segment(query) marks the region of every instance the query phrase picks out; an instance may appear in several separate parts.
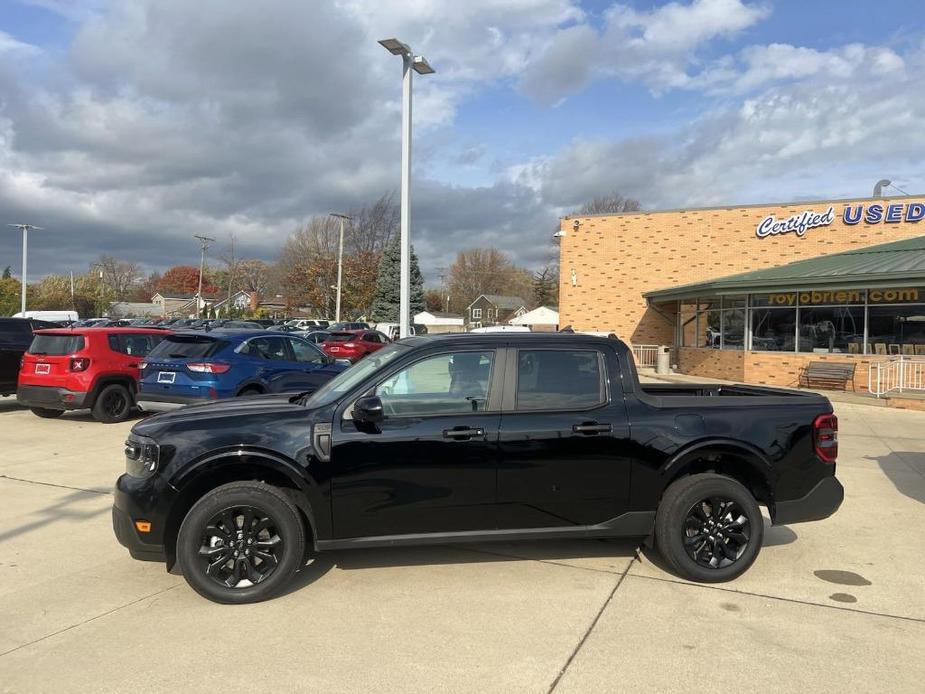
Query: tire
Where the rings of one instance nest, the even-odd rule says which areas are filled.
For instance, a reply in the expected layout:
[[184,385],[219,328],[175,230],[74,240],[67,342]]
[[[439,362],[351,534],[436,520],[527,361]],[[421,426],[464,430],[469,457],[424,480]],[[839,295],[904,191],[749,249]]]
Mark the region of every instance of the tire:
[[32,413],[40,417],[51,419],[58,418],[64,414],[64,410],[43,408],[37,407],[33,407],[31,409]]
[[763,540],[763,519],[757,502],[751,493],[739,482],[729,477],[712,473],[703,473],[680,478],[668,487],[657,510],[655,526],[655,539],[658,550],[671,569],[685,579],[706,583],[725,582],[736,578],[745,572],[757,558]]
[[253,386],[247,386],[237,393],[237,397],[244,397],[249,396],[260,395],[264,393],[259,387]]
[[[302,563],[306,546],[305,529],[298,510],[289,498],[278,488],[257,481],[242,481],[223,485],[209,492],[197,501],[187,514],[180,527],[176,549],[178,563],[187,582],[197,593],[212,601],[225,604],[242,604],[262,601],[274,596],[288,584]],[[251,529],[260,529],[249,538],[245,529],[249,525]]]
[[94,418],[98,421],[104,423],[115,423],[125,421],[131,414],[135,404],[131,392],[124,385],[113,383],[102,388],[96,397],[91,411]]

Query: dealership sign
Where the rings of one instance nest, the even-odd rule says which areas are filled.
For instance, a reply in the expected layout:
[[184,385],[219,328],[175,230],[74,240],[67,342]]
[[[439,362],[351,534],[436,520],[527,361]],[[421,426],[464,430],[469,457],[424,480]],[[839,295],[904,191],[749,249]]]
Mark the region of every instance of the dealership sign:
[[[841,214],[844,224],[855,225],[862,222],[866,224],[910,222],[918,222],[925,218],[925,204],[918,202],[884,204],[879,203],[851,205],[846,205]],[[790,233],[803,237],[809,229],[831,225],[835,218],[834,207],[829,207],[824,213],[808,210],[785,219],[779,219],[773,215],[766,216],[756,227],[756,236],[760,238]]]

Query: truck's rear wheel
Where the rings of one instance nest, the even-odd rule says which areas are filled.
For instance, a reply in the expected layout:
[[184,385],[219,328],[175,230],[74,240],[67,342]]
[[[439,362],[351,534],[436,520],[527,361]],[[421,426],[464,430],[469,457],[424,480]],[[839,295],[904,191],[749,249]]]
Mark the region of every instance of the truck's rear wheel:
[[726,476],[710,473],[702,473],[681,478],[670,485],[663,496],[656,515],[655,538],[659,552],[672,569],[684,578],[700,582],[721,582],[734,579],[746,571],[756,559],[761,547],[763,535],[763,519],[757,502],[751,493],[739,482]]
[[243,481],[223,485],[209,492],[193,505],[182,523],[177,540],[177,558],[185,579],[196,592],[215,602],[237,604],[261,601],[273,596],[287,584],[298,569],[304,554],[305,532],[298,510],[281,490],[261,482]]

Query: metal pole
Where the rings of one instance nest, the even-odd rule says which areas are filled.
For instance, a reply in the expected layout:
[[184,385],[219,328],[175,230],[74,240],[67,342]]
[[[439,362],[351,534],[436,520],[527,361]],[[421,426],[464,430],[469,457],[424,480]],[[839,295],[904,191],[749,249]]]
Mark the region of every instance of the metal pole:
[[335,322],[340,322],[341,318],[341,304],[342,282],[342,268],[343,252],[344,230],[344,217],[340,217],[339,247],[338,248],[338,261],[337,282],[336,299]]
[[21,307],[22,317],[25,317],[27,298],[27,245],[28,225],[22,225],[22,272],[21,295]]
[[410,254],[411,168],[412,77],[413,55],[406,53],[403,57],[402,106],[402,127],[400,237],[400,294],[399,335],[400,339],[410,336]]

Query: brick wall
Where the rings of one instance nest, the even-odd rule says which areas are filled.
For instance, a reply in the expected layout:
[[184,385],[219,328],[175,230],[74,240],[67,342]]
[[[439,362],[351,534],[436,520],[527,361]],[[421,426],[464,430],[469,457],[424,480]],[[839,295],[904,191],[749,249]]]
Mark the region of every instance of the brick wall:
[[745,356],[742,351],[708,349],[688,347],[680,347],[678,351],[678,365],[681,373],[708,378],[713,378],[738,382],[745,380],[745,370],[744,366]]
[[[845,225],[840,216],[845,205],[869,204],[869,200],[848,201],[620,214],[566,218],[561,221],[561,230],[567,233],[560,241],[560,323],[581,330],[614,332],[624,340],[636,344],[672,344],[674,339],[674,307],[664,309],[667,317],[648,307],[642,296],[644,292],[788,263],[793,261],[925,234],[925,223],[863,224]],[[831,205],[835,208],[836,219],[831,225],[809,230],[802,239],[791,233],[758,239],[755,228],[770,213],[785,218],[808,209],[823,212]],[[903,200],[890,197],[890,203]],[[579,229],[572,227],[577,218]],[[575,270],[575,286],[571,282]]]

